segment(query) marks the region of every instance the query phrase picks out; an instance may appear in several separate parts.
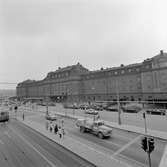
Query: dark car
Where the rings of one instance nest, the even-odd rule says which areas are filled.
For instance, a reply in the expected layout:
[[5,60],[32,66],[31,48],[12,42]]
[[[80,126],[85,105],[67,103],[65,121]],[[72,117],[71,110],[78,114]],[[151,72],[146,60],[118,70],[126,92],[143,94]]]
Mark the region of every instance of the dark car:
[[57,120],[57,116],[53,114],[46,114],[45,116],[46,120],[55,121]]
[[166,115],[166,110],[164,109],[147,109],[146,112],[147,114],[160,115]]

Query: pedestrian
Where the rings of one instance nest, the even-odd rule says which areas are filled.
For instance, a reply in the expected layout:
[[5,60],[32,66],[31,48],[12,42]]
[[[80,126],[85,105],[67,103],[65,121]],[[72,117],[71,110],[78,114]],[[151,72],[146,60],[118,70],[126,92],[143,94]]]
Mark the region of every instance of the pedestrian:
[[65,134],[65,130],[64,127],[60,128],[62,129],[62,136],[63,138]]
[[46,121],[46,130],[48,130],[48,121]]
[[23,120],[24,122],[24,112],[22,116]]
[[54,129],[54,133],[57,134],[58,130],[58,126],[59,125],[55,124]]
[[60,125],[58,128],[58,133],[60,138],[62,138],[62,133]]
[[51,133],[52,131],[52,122],[50,122],[50,127],[49,128]]

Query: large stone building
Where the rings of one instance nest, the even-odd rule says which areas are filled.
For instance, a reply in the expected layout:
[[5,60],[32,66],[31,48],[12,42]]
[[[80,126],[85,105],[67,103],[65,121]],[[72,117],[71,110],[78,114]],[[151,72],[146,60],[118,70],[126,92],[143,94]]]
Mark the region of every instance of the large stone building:
[[119,96],[120,99],[129,100],[167,100],[167,54],[162,51],[157,55],[152,58],[144,60],[142,63],[138,63],[129,65],[104,69],[102,68],[96,71],[90,71],[78,63],[78,64],[59,69],[53,72],[49,72],[44,79],[39,81],[29,80],[22,82],[17,85],[17,97],[21,99],[22,98],[48,97],[54,100],[59,100],[82,101],[94,101],[115,100]]

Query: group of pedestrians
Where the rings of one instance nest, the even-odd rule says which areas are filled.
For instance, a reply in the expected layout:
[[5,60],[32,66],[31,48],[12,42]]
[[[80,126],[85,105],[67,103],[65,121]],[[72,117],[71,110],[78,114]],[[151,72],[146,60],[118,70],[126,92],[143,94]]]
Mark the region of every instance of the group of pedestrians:
[[59,138],[63,138],[65,134],[64,127],[65,126],[58,125],[56,122],[52,121],[47,121],[46,124],[46,129],[50,131],[50,132],[55,134],[59,136]]

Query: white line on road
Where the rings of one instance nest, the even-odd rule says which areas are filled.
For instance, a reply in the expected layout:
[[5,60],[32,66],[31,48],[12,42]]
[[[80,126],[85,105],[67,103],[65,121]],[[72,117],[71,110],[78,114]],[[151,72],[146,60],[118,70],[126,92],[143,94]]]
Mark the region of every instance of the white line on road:
[[132,140],[128,143],[115,152],[112,156],[113,157],[117,155],[123,151],[131,145],[137,141],[142,137],[140,136],[144,136],[143,135],[139,135],[139,136]]
[[45,156],[37,149],[29,142],[22,136],[15,132],[13,131],[15,130],[12,130],[13,132],[14,133],[18,136],[29,146],[33,149],[46,161],[47,161],[48,164],[52,166],[50,167],[56,167],[56,165],[52,163],[49,159],[45,158],[47,157]]

